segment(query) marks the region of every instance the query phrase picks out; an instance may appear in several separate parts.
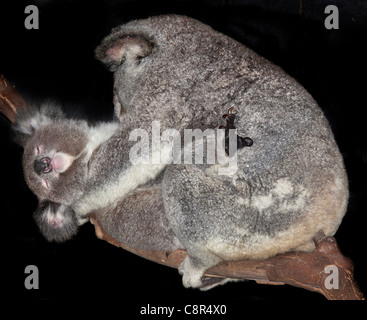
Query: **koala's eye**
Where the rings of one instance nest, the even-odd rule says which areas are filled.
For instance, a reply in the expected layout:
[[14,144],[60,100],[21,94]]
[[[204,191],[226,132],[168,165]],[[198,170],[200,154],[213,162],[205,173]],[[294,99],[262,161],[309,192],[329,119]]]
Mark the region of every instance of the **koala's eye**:
[[139,65],[142,63],[145,57],[143,56],[137,56],[136,59],[136,64]]
[[35,149],[35,154],[38,155],[43,151],[43,148],[41,146],[37,146]]

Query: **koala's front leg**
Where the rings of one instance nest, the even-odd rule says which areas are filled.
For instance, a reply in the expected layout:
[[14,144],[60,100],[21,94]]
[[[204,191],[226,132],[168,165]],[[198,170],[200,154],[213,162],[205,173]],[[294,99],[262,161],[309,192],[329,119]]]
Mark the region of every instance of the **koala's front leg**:
[[70,206],[59,204],[49,201],[41,201],[37,209],[34,214],[34,218],[40,230],[43,235],[48,241],[63,242],[69,239],[74,236],[77,232],[79,226],[76,218],[75,213]]

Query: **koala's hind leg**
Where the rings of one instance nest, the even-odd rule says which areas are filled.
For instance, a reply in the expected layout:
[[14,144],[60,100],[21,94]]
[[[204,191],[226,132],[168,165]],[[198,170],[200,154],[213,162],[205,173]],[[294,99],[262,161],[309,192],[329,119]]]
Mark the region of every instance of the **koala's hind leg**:
[[205,271],[224,260],[221,253],[235,247],[231,239],[228,239],[227,234],[233,234],[231,224],[235,225],[235,220],[231,221],[231,215],[234,209],[231,203],[236,196],[220,179],[215,179],[209,176],[195,165],[174,165],[167,168],[162,184],[165,212],[171,228],[186,250],[188,255],[179,267],[179,271],[183,278],[183,286],[208,289],[229,280],[224,279],[219,282],[212,281],[208,286],[202,280]]

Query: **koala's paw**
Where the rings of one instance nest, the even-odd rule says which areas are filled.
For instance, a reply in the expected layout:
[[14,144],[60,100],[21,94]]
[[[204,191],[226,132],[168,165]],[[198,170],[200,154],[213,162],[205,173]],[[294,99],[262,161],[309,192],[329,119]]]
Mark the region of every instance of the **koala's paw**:
[[183,275],[182,280],[184,287],[189,288],[200,288],[200,290],[205,291],[209,290],[219,285],[223,285],[231,281],[242,281],[239,279],[235,279],[215,277],[208,277],[204,276],[204,273],[208,268],[205,267],[199,268],[193,265],[189,257],[186,257],[180,265],[178,269],[180,274]]
[[43,235],[48,241],[63,242],[73,237],[77,232],[79,227],[75,215],[74,211],[68,206],[63,205],[54,203],[49,201],[44,201],[40,203],[38,208],[34,214],[34,218],[40,230]]
[[195,268],[192,264],[189,257],[186,257],[182,263],[180,265],[178,269],[180,274],[183,276],[182,280],[184,287],[189,288],[189,287],[194,288],[198,288],[202,287],[202,279],[205,269]]

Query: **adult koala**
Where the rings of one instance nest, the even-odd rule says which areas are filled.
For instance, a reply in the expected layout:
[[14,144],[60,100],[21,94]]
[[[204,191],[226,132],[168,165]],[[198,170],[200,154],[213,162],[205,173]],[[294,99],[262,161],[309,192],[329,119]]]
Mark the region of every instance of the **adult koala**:
[[[238,169],[233,175],[218,175],[219,164],[209,167],[198,165],[172,164],[156,171],[154,186],[162,188],[164,213],[165,227],[172,231],[176,240],[187,250],[188,256],[180,267],[185,286],[201,287],[202,272],[223,260],[264,258],[290,250],[312,250],[314,246],[312,239],[318,231],[323,230],[326,235],[334,235],[346,211],[348,195],[348,184],[342,158],[326,119],[314,100],[298,83],[283,71],[241,44],[201,23],[188,17],[169,15],[134,21],[114,29],[96,50],[97,57],[114,71],[114,101],[116,115],[127,132],[138,126],[149,131],[153,120],[160,121],[161,129],[172,128],[176,129],[195,128],[204,129],[218,123],[218,118],[234,106],[237,111],[235,125],[240,137],[250,136],[254,143],[251,148],[238,149]],[[127,240],[121,229],[116,232],[115,237]],[[133,215],[134,201],[127,203]],[[151,214],[148,210],[141,219],[149,219]],[[126,212],[126,206],[120,206],[120,212]],[[147,208],[151,198],[147,197]],[[138,247],[140,243],[130,243]],[[140,205],[145,201],[143,196]]]
[[[191,18],[173,15],[166,15],[131,22],[114,29],[102,42],[96,51],[96,56],[114,72],[114,97],[115,113],[120,125],[114,134],[90,151],[86,164],[88,171],[82,195],[70,205],[79,222],[92,212],[96,213],[102,226],[114,239],[133,247],[150,250],[173,250],[183,247],[189,254],[180,267],[184,286],[201,287],[204,271],[224,260],[260,259],[291,250],[311,251],[314,247],[313,238],[320,229],[328,236],[335,233],[346,211],[348,196],[348,184],[342,158],[327,121],[316,103],[304,88],[282,70],[234,40]],[[226,166],[222,164],[166,164],[172,151],[168,142],[159,144],[160,162],[149,164],[133,162],[129,156],[136,143],[130,135],[137,127],[151,138],[153,134],[152,121],[159,121],[161,131],[174,128],[183,135],[186,129],[204,129],[217,127],[223,115],[235,109],[237,113],[231,118],[240,140],[250,136],[251,147],[230,151],[230,157],[235,157],[237,166],[232,174],[221,174]]]

